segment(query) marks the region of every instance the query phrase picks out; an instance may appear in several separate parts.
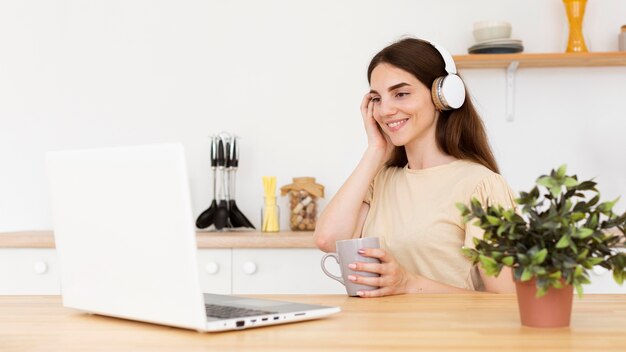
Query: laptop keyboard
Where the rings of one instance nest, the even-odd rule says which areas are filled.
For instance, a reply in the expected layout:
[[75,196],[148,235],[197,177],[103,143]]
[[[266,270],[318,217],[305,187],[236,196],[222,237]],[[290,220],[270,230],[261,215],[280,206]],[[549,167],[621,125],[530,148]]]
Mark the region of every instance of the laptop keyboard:
[[261,315],[275,314],[276,312],[267,311],[251,309],[236,307],[219,305],[211,304],[205,304],[206,314],[209,317],[224,319],[236,318]]

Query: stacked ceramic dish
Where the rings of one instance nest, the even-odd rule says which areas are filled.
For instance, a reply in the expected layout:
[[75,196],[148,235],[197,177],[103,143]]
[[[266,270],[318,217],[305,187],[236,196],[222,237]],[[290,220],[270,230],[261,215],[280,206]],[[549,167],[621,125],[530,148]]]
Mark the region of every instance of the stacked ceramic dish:
[[523,45],[521,40],[515,39],[511,39],[511,25],[509,22],[499,21],[483,21],[474,23],[474,28],[473,33],[476,43],[467,49],[470,54],[484,54],[507,53],[518,53],[523,51]]

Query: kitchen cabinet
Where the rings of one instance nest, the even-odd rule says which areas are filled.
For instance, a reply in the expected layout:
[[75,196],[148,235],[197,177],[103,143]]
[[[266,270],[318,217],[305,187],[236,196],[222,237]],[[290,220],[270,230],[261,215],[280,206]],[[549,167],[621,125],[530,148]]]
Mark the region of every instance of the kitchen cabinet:
[[[213,233],[199,232],[197,236],[198,240],[198,271],[201,291],[222,294],[342,294],[346,291],[341,284],[325,276],[320,268],[320,262],[324,253],[315,248],[311,233],[285,233],[269,235],[251,232],[247,233]],[[43,231],[39,232],[0,234],[0,295],[60,295],[60,276],[52,232]],[[590,273],[592,284],[583,286],[585,293],[626,293],[626,285],[620,286],[613,281],[612,274],[601,268],[596,267]],[[339,275],[339,268],[334,260],[327,260],[329,270]]]
[[[346,292],[342,285],[324,275],[320,268],[320,262],[324,253],[316,249],[302,248],[235,248],[231,249],[199,249],[198,260],[201,289],[205,292],[223,294],[332,294]],[[339,274],[339,268],[331,259],[328,264],[332,271],[332,264],[336,265],[335,272]]]
[[199,268],[198,272],[200,281],[201,292],[221,294],[229,294],[233,291],[231,282],[232,272],[231,257],[232,259],[231,249],[199,249],[197,260]]
[[[232,288],[233,294],[328,294],[345,293],[344,287],[336,281],[329,278],[322,272],[320,262],[324,253],[316,249],[298,248],[300,249],[233,249],[233,265]],[[329,268],[339,275],[340,270],[336,262],[328,260]]]
[[60,276],[57,257],[55,249],[27,248],[18,248],[12,249],[0,248],[0,295],[56,295],[60,294]]
[[[265,235],[257,233],[198,233],[198,247],[197,258],[200,287],[203,292],[223,294],[298,294],[345,293],[342,285],[324,275],[320,268],[320,261],[324,253],[314,247],[311,233],[284,233],[280,235]],[[60,295],[60,273],[52,233],[48,232],[31,233],[0,235],[0,295]],[[331,270],[340,271],[332,259],[328,264]]]

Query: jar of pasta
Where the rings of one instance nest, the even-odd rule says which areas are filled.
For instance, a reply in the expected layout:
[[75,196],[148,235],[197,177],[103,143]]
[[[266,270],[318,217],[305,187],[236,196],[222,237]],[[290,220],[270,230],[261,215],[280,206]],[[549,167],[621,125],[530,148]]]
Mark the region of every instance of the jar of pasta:
[[281,187],[281,196],[289,195],[290,211],[289,217],[290,219],[290,228],[294,231],[314,231],[317,218],[317,200],[324,197],[324,186],[316,183],[314,177],[297,177],[293,179],[293,183]]

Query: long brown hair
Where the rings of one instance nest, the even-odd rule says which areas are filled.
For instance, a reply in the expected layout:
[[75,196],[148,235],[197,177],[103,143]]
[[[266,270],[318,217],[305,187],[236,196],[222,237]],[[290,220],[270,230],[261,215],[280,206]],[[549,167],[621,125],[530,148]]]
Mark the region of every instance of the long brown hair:
[[[483,165],[494,172],[500,173],[494,156],[491,150],[482,120],[473,105],[466,88],[466,100],[460,108],[453,110],[440,112],[436,127],[436,141],[438,146],[443,152],[456,158],[470,160]],[[439,52],[428,42],[413,38],[406,38],[390,45],[382,50],[373,57],[368,68],[368,82],[371,83],[371,74],[375,67],[382,63],[387,63],[410,73],[430,89],[434,81],[438,77],[447,75],[444,61]],[[386,164],[389,166],[404,167],[408,162],[404,145],[395,148]]]

